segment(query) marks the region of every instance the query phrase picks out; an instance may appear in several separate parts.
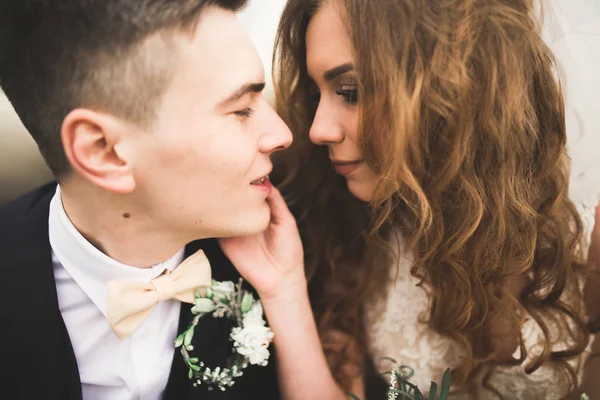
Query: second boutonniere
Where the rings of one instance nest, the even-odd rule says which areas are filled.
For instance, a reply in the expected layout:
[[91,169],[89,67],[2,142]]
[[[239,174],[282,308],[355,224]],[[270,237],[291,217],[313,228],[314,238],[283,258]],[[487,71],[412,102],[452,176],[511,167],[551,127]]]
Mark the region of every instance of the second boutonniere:
[[[215,386],[224,391],[235,383],[235,379],[241,377],[245,368],[249,365],[267,366],[270,355],[268,348],[274,336],[263,317],[263,310],[260,300],[256,300],[250,292],[242,289],[242,279],[235,285],[231,281],[221,282],[213,281],[211,287],[206,289],[205,295],[198,291],[191,311],[194,317],[187,329],[176,338],[175,347],[180,348],[184,361],[189,369],[189,378],[194,380],[194,386],[205,384],[211,388]],[[232,343],[232,354],[226,366],[211,368],[206,366],[203,362],[193,355],[193,349],[192,340],[195,328],[201,318],[209,313],[216,318],[228,318],[234,321],[234,326],[231,331],[229,337]]]

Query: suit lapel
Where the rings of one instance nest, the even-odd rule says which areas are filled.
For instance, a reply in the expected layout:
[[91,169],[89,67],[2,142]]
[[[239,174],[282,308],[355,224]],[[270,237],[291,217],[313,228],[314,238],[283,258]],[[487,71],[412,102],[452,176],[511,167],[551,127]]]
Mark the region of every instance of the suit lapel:
[[33,398],[40,394],[43,398],[81,399],[81,387],[75,355],[63,320],[59,309],[48,235],[48,223],[49,205],[57,184],[50,184],[32,192],[4,210],[0,222],[3,227],[0,232],[0,242],[7,246],[1,252],[3,259],[2,272],[8,284],[1,283],[0,320],[4,320],[1,338],[1,346],[6,349],[3,364],[10,363],[11,367],[9,374],[11,386],[16,385],[18,391],[28,398]]

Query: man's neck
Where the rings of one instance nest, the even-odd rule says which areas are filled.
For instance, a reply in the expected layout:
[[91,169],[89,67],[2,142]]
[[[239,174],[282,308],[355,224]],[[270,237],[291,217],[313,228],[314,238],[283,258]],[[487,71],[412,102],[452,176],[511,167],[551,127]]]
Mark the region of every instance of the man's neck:
[[134,207],[126,196],[118,196],[102,191],[92,189],[92,193],[85,190],[67,189],[62,188],[61,195],[63,207],[70,221],[86,240],[115,261],[140,268],[147,268],[169,259],[190,241],[183,235],[178,235],[156,224],[147,214]]

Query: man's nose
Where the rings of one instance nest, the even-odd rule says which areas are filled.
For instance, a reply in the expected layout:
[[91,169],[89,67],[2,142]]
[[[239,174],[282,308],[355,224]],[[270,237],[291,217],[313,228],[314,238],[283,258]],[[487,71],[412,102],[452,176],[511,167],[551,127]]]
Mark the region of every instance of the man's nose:
[[265,128],[266,132],[261,139],[259,146],[262,152],[272,152],[284,150],[290,146],[293,140],[292,134],[289,128],[274,110],[269,106],[267,106],[268,110],[266,112],[267,114],[264,120]]

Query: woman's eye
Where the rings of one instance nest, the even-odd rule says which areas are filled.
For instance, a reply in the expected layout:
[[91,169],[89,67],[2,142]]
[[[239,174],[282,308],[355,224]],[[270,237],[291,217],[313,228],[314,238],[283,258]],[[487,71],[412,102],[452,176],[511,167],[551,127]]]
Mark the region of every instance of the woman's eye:
[[358,100],[358,85],[354,84],[342,84],[340,90],[336,90],[336,94],[342,97],[343,101],[348,104],[353,105],[357,104]]
[[247,118],[251,116],[253,114],[254,110],[251,108],[244,108],[246,109],[239,110],[234,112],[235,115],[242,118]]

